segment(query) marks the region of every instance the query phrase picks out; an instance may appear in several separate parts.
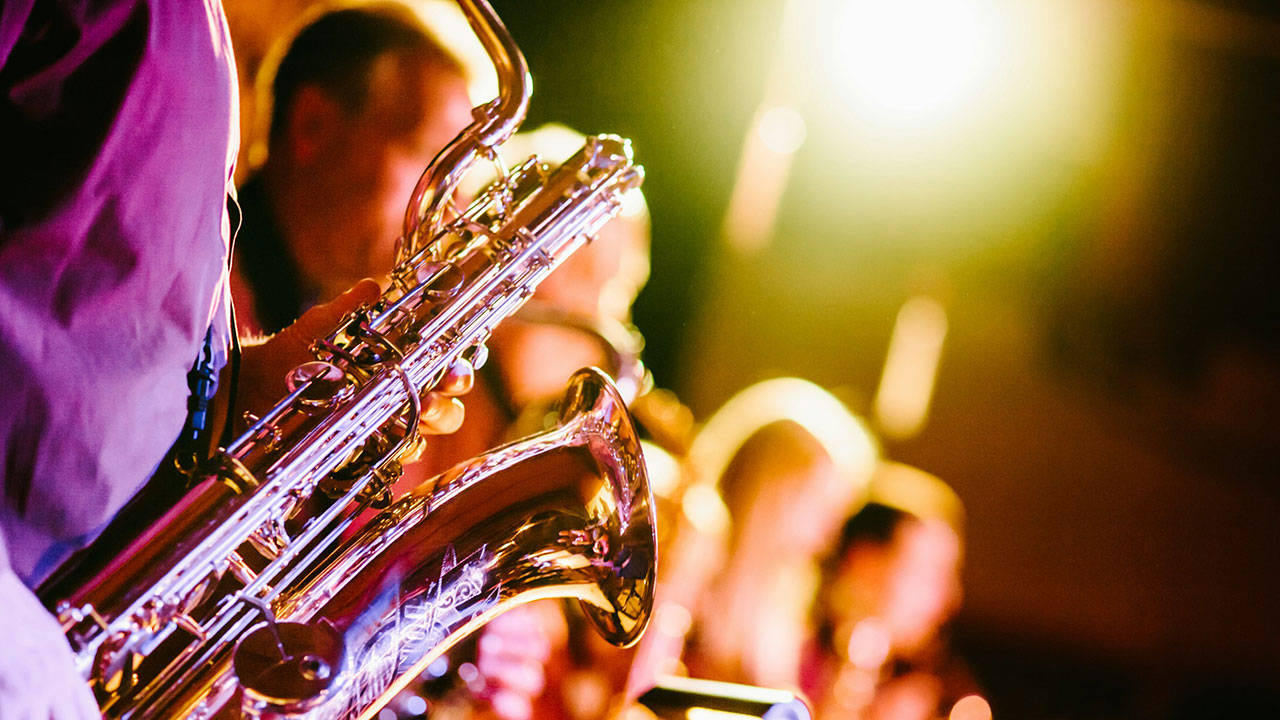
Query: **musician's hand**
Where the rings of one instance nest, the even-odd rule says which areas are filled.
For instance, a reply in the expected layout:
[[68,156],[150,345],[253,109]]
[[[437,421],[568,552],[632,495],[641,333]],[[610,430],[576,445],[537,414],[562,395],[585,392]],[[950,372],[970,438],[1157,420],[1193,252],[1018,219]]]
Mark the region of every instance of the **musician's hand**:
[[474,383],[474,370],[467,360],[458,360],[448,371],[443,379],[423,398],[422,413],[419,423],[419,431],[425,434],[447,434],[455,432],[462,424],[465,414],[464,404],[457,398],[470,391]]
[[59,626],[34,596],[8,568],[0,566],[0,635],[3,641],[0,651],[0,720],[13,720],[33,718],[56,720],[85,720],[100,718],[100,713],[88,687],[76,671],[71,651]]
[[[284,378],[295,366],[315,359],[308,349],[314,341],[331,333],[346,314],[363,304],[376,302],[380,295],[380,288],[375,281],[366,278],[332,301],[311,308],[294,323],[275,335],[258,344],[247,344],[244,348],[237,408],[260,416],[283,397],[287,391]],[[462,359],[452,367],[437,387],[423,396],[419,428],[422,433],[437,434],[452,433],[460,426],[464,415],[464,407],[457,397],[471,390],[473,372],[469,363]]]

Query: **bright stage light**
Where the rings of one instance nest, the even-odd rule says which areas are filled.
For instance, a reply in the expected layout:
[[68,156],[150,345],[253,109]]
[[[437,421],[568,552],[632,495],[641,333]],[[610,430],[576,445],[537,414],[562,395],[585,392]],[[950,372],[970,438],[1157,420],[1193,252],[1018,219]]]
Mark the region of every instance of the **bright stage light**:
[[789,0],[779,29],[780,39],[762,99],[747,133],[722,232],[727,244],[743,254],[753,253],[770,244],[794,164],[807,188],[790,202],[805,203],[806,212],[855,215],[861,236],[965,239],[998,238],[1057,204],[1079,175],[1105,161],[1116,120],[1116,101],[1129,60],[1135,11],[1110,0]]
[[860,226],[917,238],[995,239],[1053,207],[1081,173],[1104,162],[1116,121],[1116,101],[1129,60],[1134,11],[1109,0],[831,0],[840,10],[809,18],[806,28],[827,27],[826,43],[810,43],[806,59],[816,86],[815,98],[806,109],[813,140],[849,154],[847,166],[832,164],[836,181],[847,180],[850,165],[867,181],[849,188],[839,207],[858,202]]
[[846,91],[862,117],[898,125],[935,125],[963,112],[993,68],[1000,44],[998,15],[989,11],[981,0],[850,0],[835,25],[834,81],[845,86],[832,88],[836,92]]

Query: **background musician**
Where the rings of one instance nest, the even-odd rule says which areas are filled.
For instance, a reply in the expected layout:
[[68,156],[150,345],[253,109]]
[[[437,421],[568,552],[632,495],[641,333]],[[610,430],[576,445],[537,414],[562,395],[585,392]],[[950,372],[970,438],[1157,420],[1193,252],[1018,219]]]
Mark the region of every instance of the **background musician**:
[[878,454],[877,444],[863,423],[830,394],[811,383],[791,378],[779,378],[756,384],[739,392],[711,417],[695,439],[688,462],[701,475],[711,479],[728,512],[728,525],[714,553],[707,553],[705,578],[685,575],[702,590],[685,590],[692,622],[684,652],[677,656],[691,677],[791,689],[798,687],[802,650],[809,631],[810,609],[818,586],[819,560],[845,517],[861,504]]
[[[693,677],[798,689],[813,600],[819,582],[818,563],[846,514],[859,504],[874,465],[876,448],[865,428],[837,399],[811,383],[785,377],[747,388],[712,416],[680,459],[683,476],[667,489],[667,513],[660,518],[661,563],[653,621],[634,653],[593,648],[591,640],[538,612],[536,604],[486,628],[468,683],[474,694],[514,717],[595,719],[615,716],[665,674],[687,673]],[[510,682],[485,672],[486,661],[510,673]]]
[[264,66],[258,109],[266,114],[266,161],[239,188],[245,223],[237,242],[233,286],[243,334],[278,332],[313,304],[327,300],[363,277],[385,278],[392,267],[394,243],[402,231],[405,204],[426,164],[471,121],[466,69],[431,33],[410,7],[392,1],[340,6],[310,19],[288,41],[279,59]]
[[976,690],[974,679],[950,649],[945,630],[961,604],[960,572],[963,556],[963,510],[954,493],[939,479],[910,466],[884,461],[873,479],[867,504],[845,521],[822,562],[821,581],[812,610],[813,632],[805,650],[801,685],[814,703],[819,719],[924,720],[948,716],[955,703]]

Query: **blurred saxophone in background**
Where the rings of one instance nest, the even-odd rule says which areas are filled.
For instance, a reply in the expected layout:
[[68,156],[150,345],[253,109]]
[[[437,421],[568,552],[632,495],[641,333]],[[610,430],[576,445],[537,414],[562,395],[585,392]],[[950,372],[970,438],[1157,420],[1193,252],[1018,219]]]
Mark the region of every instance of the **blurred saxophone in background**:
[[391,287],[375,305],[358,309],[313,348],[317,359],[291,372],[288,395],[196,473],[193,485],[177,505],[114,552],[98,548],[65,566],[39,591],[61,621],[81,671],[108,718],[368,718],[429,661],[514,603],[547,597],[576,597],[595,626],[613,643],[632,644],[645,628],[652,602],[656,552],[653,508],[642,454],[623,400],[603,373],[585,370],[574,377],[563,399],[557,428],[459,465],[397,500],[390,491],[402,457],[416,448],[420,398],[461,358],[483,365],[486,340],[496,324],[517,311],[542,280],[618,211],[622,195],[643,181],[626,139],[597,135],[554,171],[534,157],[502,177],[464,211],[454,207],[454,191],[472,164],[491,159],[524,118],[530,93],[525,61],[497,17],[483,0],[460,0],[464,13],[499,72],[499,97],[475,110],[475,121],[431,163],[410,200]]

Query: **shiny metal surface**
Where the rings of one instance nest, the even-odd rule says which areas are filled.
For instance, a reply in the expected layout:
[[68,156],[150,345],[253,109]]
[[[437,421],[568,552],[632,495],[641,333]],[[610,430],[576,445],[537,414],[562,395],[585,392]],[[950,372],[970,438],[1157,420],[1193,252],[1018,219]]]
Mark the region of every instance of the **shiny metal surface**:
[[[217,662],[262,618],[264,602],[283,618],[292,618],[276,604],[303,602],[293,589],[314,575],[337,546],[364,525],[370,505],[384,505],[401,457],[416,445],[420,398],[458,358],[483,359],[483,346],[495,324],[517,311],[541,281],[617,212],[622,194],[642,182],[643,171],[633,163],[627,140],[599,135],[554,171],[532,159],[482,195],[458,217],[445,224],[442,212],[421,212],[393,274],[392,286],[375,305],[358,310],[312,348],[317,359],[291,374],[290,393],[197,473],[195,485],[166,513],[100,567],[66,568],[39,592],[63,624],[80,672],[95,691],[105,717],[169,717],[174,694],[189,691],[190,668]],[[484,0],[459,0],[499,71],[500,98],[476,111],[477,120],[442,153],[423,176],[428,197],[415,192],[414,204],[443,209],[464,169],[508,137],[522,121],[530,92],[526,68],[508,34]],[[195,716],[211,715],[229,686],[224,678]],[[429,504],[432,512],[456,505],[440,497]],[[371,542],[393,543],[388,536],[363,536]],[[494,547],[509,539],[487,536]]]
[[402,238],[397,250],[397,266],[403,266],[428,253],[426,247],[435,237],[431,231],[443,224],[443,216],[450,206],[456,188],[473,164],[480,159],[498,160],[495,149],[512,135],[526,116],[533,83],[522,54],[490,6],[484,0],[460,1],[468,22],[493,62],[499,79],[499,96],[489,103],[473,110],[475,121],[447,146],[423,174],[414,190],[407,208]]
[[[268,684],[254,680],[252,697],[241,689],[235,670],[245,663],[245,647],[220,646],[188,663],[160,704],[160,717],[268,717],[353,719],[370,717],[437,657],[493,617],[516,604],[549,597],[576,598],[604,637],[619,646],[635,643],[647,625],[654,592],[656,542],[652,499],[639,440],[622,399],[606,375],[591,368],[574,375],[562,402],[558,427],[460,464],[420,486],[302,571],[295,583],[267,595],[282,629],[309,626],[336,631],[346,647],[343,657],[340,677],[314,679],[277,672]],[[253,656],[269,655],[272,647],[256,613],[244,613],[240,622],[257,626]],[[304,651],[295,646],[282,650],[277,667],[300,659]],[[299,697],[300,686],[317,688],[311,696]]]

